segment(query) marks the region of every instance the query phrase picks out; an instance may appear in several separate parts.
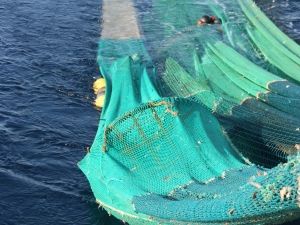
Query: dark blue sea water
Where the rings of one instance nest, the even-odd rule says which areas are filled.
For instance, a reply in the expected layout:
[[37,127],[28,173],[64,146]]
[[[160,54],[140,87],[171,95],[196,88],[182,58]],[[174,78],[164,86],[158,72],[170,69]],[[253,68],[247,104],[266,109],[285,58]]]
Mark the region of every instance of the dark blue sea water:
[[[99,113],[92,104],[94,96],[92,86],[95,77],[99,76],[96,60],[97,46],[101,29],[101,0],[0,0],[0,224],[103,224],[123,224],[117,220],[109,216],[94,203],[94,199],[87,179],[75,164],[85,156],[87,147],[91,145],[96,132],[99,119]],[[281,28],[299,43],[300,23],[299,13],[300,3],[296,0],[265,1],[261,0],[257,3],[265,6],[264,10],[277,24]]]
[[0,7],[0,224],[113,224],[117,223],[96,205],[89,185],[85,177],[75,164],[86,155],[86,147],[91,146],[97,127],[99,112],[91,105],[94,95],[92,89],[93,77],[100,76],[95,60],[101,25],[101,0],[0,0]]

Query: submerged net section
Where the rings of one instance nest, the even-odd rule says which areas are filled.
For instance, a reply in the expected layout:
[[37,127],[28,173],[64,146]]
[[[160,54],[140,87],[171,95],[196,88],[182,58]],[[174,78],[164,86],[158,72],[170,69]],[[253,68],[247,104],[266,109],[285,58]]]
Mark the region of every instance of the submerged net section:
[[300,49],[298,45],[278,29],[260,10],[252,1],[240,1],[239,2],[243,10],[251,22],[252,27],[247,29],[248,34],[262,52],[266,58],[270,62],[285,73],[285,74],[299,82],[300,80],[300,76],[298,72],[300,67]]
[[[300,140],[299,131],[299,86],[284,80],[268,72],[263,70],[250,62],[227,46],[221,43],[217,43],[215,47],[208,45],[210,49],[206,51],[210,58],[210,67],[215,69],[210,69],[207,77],[207,82],[212,88],[209,90],[196,82],[194,82],[192,77],[176,62],[172,59],[167,59],[166,64],[167,69],[163,79],[169,84],[171,88],[179,97],[190,98],[203,103],[220,119],[221,124],[225,127],[230,138],[238,147],[241,152],[253,162],[268,167],[276,165],[280,161],[285,161],[286,155],[297,153],[297,144]],[[257,77],[253,74],[261,74]],[[271,79],[272,83],[268,84]]]
[[[225,1],[169,0],[136,1],[126,0],[106,1],[103,10],[111,30],[106,26],[99,43],[98,60],[101,74],[106,80],[105,100],[96,137],[89,153],[78,165],[89,180],[98,203],[119,218],[132,224],[279,224],[299,217],[300,208],[300,125],[299,46],[282,33],[250,0]],[[205,14],[221,18],[222,24],[196,24],[200,17]],[[127,12],[140,12],[140,14],[122,18],[121,13],[127,7],[131,7]],[[130,20],[123,34],[119,23],[121,19]],[[115,16],[120,20],[114,20],[112,9],[120,6],[120,13]],[[122,35],[118,36],[114,29],[119,29]],[[145,1],[149,7],[144,7]]]
[[[217,116],[224,127],[229,138],[243,154],[253,162],[268,167],[276,166],[278,162],[285,162],[288,155],[297,153],[299,141],[300,143],[299,122],[300,88],[296,80],[299,72],[297,65],[299,58],[276,39],[282,37],[282,33],[270,26],[271,32],[266,26],[271,23],[251,1],[239,1],[239,5],[231,3],[236,9],[236,14],[240,9],[240,21],[233,17],[234,21],[230,21],[230,10],[228,5],[222,16],[222,11],[218,10],[220,17],[227,22],[223,30],[226,34],[221,41],[215,41],[211,32],[210,37],[198,42],[204,50],[197,52],[197,46],[192,41],[188,42],[189,48],[194,48],[188,61],[178,60],[171,51],[166,58],[164,67],[165,71],[163,77],[168,86],[175,95],[185,98],[191,98],[204,104]],[[173,49],[183,49],[187,44],[174,44]],[[278,61],[270,60],[266,61],[265,54],[271,54]],[[210,4],[210,8],[215,12],[221,4],[217,5]],[[252,33],[255,33],[266,41],[261,40],[257,42]],[[244,39],[242,33],[246,33],[253,32]],[[291,39],[286,39],[286,43],[293,43]],[[205,29],[214,29],[211,24]],[[189,67],[193,67],[196,71],[191,71]],[[265,48],[259,48],[261,44]],[[273,38],[273,42],[268,41]]]

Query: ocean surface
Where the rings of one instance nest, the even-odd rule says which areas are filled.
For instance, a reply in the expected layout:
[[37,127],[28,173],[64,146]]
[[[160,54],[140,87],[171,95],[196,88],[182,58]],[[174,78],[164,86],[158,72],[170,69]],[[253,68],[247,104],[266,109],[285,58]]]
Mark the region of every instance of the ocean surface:
[[[97,48],[101,30],[101,16],[102,0],[0,0],[0,224],[81,224],[124,224],[100,209],[96,203],[88,182],[82,172],[78,169],[77,164],[86,154],[86,149],[92,144],[99,120],[100,113],[93,105],[94,96],[92,85],[99,72],[96,60]],[[300,44],[300,2],[296,0],[256,0],[257,4],[261,6],[264,12],[286,33]],[[300,224],[300,221],[287,224]]]

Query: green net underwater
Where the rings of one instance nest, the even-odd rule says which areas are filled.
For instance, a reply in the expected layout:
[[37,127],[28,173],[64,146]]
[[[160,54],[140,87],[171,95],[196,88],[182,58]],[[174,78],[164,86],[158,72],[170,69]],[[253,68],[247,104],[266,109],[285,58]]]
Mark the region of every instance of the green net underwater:
[[[103,0],[103,24],[97,58],[101,74],[105,80],[105,98],[98,129],[90,151],[78,165],[89,181],[97,202],[110,213],[129,224],[278,224],[300,218],[300,47],[273,24],[251,0],[222,1],[170,0],[135,1],[127,0]],[[202,15],[213,16],[223,23],[198,23]],[[101,99],[104,92],[101,87]]]

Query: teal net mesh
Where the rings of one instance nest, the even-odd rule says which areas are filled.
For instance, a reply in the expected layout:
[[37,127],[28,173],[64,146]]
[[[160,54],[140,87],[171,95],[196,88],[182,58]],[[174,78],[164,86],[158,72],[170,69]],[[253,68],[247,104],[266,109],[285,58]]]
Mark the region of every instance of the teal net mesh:
[[[291,196],[297,197],[295,192],[284,189],[286,195],[291,197],[282,201],[280,192],[277,188],[290,182],[290,170],[283,166],[280,166],[273,170],[262,170],[256,167],[245,167],[224,172],[224,176],[215,179],[207,183],[199,183],[193,182],[177,188],[167,196],[160,196],[156,194],[148,194],[134,199],[135,206],[142,211],[156,217],[171,221],[172,224],[181,224],[180,220],[189,221],[193,222],[197,220],[199,224],[224,224],[224,218],[228,218],[228,224],[252,224],[250,223],[262,224],[266,223],[266,218],[268,218],[268,224],[281,223],[286,215],[296,218],[298,210],[290,206],[296,203]],[[288,174],[289,178],[287,180],[285,174]],[[265,180],[268,175],[268,181]],[[263,175],[259,176],[260,172]],[[292,186],[288,186],[292,189]]]
[[[300,88],[299,84],[300,48],[271,22],[251,0],[224,1],[166,0],[139,1],[107,1],[103,2],[103,15],[114,13],[105,11],[107,4],[116,4],[120,7],[128,7],[129,3],[135,6],[136,15],[123,19],[120,14],[115,15],[117,19],[137,20],[140,34],[130,35],[127,30],[121,38],[109,38],[103,33],[99,43],[98,60],[100,71],[106,82],[105,99],[96,136],[90,151],[78,165],[88,179],[98,203],[115,216],[131,224],[280,224],[300,217]],[[221,24],[211,24],[197,25],[197,20],[205,14],[223,19]]]

